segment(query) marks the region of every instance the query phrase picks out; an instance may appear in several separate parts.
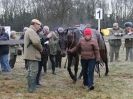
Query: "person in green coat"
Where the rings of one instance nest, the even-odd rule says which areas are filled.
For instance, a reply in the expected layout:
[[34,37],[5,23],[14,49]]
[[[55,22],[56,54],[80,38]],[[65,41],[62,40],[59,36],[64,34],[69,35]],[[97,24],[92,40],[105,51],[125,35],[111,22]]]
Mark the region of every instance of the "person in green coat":
[[55,74],[57,74],[55,72],[55,68],[57,63],[56,62],[56,58],[58,47],[59,38],[58,37],[56,33],[52,31],[48,34],[48,36],[46,37],[50,38],[49,41],[50,57],[50,60],[52,64],[52,73]]
[[[117,61],[118,63],[119,59],[118,61],[119,55],[119,53],[120,47],[122,43],[121,39],[109,39],[110,53],[109,52],[110,58],[110,62],[114,62],[113,61],[115,55],[115,61]],[[118,24],[119,23],[115,23],[114,22],[113,27],[114,28],[110,29],[110,33],[109,36],[115,36],[121,33],[122,35],[124,33],[123,29],[120,28]]]

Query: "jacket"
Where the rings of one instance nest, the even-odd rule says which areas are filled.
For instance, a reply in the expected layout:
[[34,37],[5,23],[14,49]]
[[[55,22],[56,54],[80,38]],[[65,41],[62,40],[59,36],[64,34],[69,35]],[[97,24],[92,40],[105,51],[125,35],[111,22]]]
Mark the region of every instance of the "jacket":
[[42,47],[40,40],[40,38],[38,34],[36,33],[36,29],[31,25],[26,31],[24,37],[24,59],[28,60],[32,60],[41,61],[41,56],[40,52],[43,50]]
[[76,46],[77,47],[72,48],[71,51],[73,52],[79,50],[80,50],[81,55],[81,59],[86,59],[84,60],[92,59],[96,59],[96,61],[100,61],[100,56],[99,47],[97,41],[97,40],[91,38],[89,41],[86,41],[85,38],[81,38],[79,42]]
[[[7,45],[0,45],[0,56],[3,55],[5,55],[9,53],[9,46]],[[3,32],[4,33],[0,33],[0,41],[4,41],[9,40],[9,35],[7,33]]]
[[[109,43],[110,45],[115,47],[120,46],[121,46],[122,42],[121,39],[109,39]],[[110,32],[109,36],[115,35],[115,33],[123,33],[124,31],[120,28],[116,29],[118,30],[111,29]]]

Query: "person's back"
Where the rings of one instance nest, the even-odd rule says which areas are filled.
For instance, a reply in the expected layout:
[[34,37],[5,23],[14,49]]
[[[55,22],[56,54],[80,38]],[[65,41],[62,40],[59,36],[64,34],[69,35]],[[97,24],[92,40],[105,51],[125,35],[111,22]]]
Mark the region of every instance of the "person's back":
[[[3,28],[0,34],[0,41],[4,41],[9,40],[9,35],[5,32],[4,28]],[[7,45],[0,45],[0,50],[1,48],[0,55],[8,54],[9,52],[9,46]]]
[[[9,45],[0,45],[0,61],[1,67],[3,72],[10,72],[11,70],[9,63],[8,57],[9,51]],[[9,40],[9,37],[7,33],[6,33],[4,28],[2,28],[2,30],[0,34],[0,41],[4,41]]]

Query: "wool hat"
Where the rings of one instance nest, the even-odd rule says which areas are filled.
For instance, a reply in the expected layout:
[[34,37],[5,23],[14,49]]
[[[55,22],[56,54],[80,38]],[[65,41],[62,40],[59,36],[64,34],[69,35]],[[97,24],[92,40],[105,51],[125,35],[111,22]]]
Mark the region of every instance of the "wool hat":
[[92,36],[92,30],[90,28],[86,28],[83,32],[84,36]]
[[124,25],[125,29],[127,27],[133,27],[133,23],[131,22],[126,22]]

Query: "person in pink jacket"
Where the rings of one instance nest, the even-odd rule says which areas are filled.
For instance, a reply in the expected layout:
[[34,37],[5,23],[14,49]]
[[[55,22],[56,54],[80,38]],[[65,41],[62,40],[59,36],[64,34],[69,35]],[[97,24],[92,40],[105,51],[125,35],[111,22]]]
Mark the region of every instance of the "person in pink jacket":
[[92,36],[92,30],[90,28],[86,28],[83,32],[84,37],[80,39],[79,43],[73,48],[68,50],[69,53],[73,53],[74,51],[78,51],[79,49],[81,56],[81,63],[83,70],[83,85],[88,87],[89,90],[93,90],[94,88],[94,70],[96,63],[98,63],[100,60],[100,56],[99,49],[98,45],[97,40],[93,39]]

